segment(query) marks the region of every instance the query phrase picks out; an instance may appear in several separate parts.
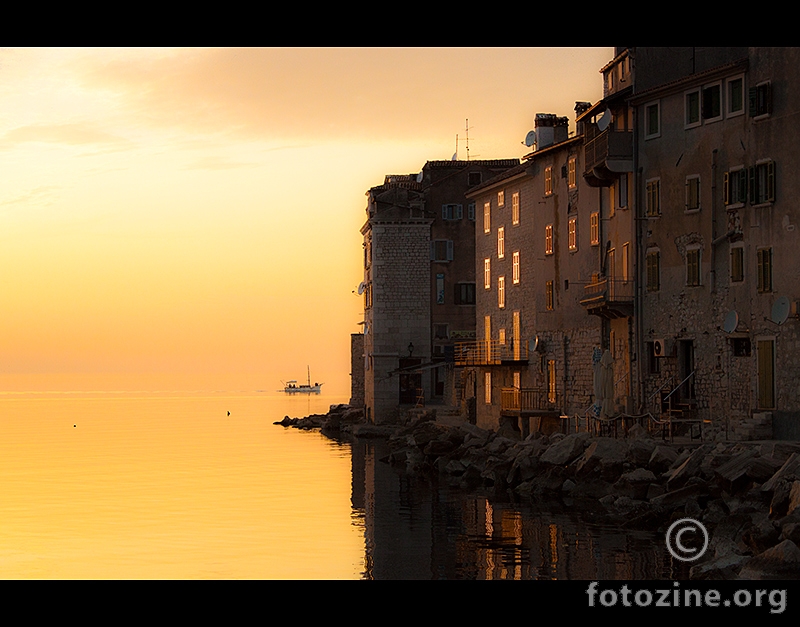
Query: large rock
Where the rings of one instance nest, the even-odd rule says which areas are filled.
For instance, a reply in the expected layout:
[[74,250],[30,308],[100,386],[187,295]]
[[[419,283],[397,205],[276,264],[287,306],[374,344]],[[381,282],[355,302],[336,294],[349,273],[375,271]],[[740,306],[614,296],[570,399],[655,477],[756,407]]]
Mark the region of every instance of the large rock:
[[800,570],[800,548],[790,540],[785,540],[779,544],[768,549],[749,560],[742,568],[739,574],[740,579],[759,580],[785,579],[789,578],[796,579]]
[[540,462],[547,465],[560,466],[567,465],[578,457],[584,450],[587,440],[591,438],[590,433],[582,432],[568,435],[549,447],[540,457]]
[[592,439],[576,461],[575,472],[577,477],[583,477],[599,469],[602,474],[614,474],[614,470],[620,470],[627,457],[629,447],[625,441],[606,437]]
[[686,484],[689,479],[698,475],[702,464],[706,456],[712,449],[711,445],[707,444],[701,446],[694,450],[684,462],[670,472],[667,478],[667,490],[671,491],[681,487]]

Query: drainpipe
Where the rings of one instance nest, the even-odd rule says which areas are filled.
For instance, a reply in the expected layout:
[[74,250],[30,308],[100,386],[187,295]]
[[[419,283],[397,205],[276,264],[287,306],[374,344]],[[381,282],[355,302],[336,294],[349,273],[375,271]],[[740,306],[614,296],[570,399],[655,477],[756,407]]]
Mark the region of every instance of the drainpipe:
[[710,275],[709,279],[710,287],[710,293],[713,294],[716,292],[716,271],[715,267],[716,257],[716,200],[717,158],[717,149],[712,150],[712,185],[711,190],[712,194],[711,205],[711,236],[712,244],[710,254]]
[[647,222],[644,216],[643,205],[641,198],[642,169],[638,164],[638,131],[637,108],[634,106],[633,113],[634,120],[633,149],[634,173],[635,177],[634,188],[635,253],[633,258],[637,260],[636,269],[636,287],[634,307],[635,322],[634,327],[634,341],[637,353],[636,367],[637,381],[631,386],[636,396],[635,402],[640,414],[644,409],[643,405],[645,396],[644,386],[645,382],[645,376],[644,369],[646,360],[644,356],[646,353],[644,345],[643,298],[646,269],[646,260],[645,256],[646,246],[644,240]]

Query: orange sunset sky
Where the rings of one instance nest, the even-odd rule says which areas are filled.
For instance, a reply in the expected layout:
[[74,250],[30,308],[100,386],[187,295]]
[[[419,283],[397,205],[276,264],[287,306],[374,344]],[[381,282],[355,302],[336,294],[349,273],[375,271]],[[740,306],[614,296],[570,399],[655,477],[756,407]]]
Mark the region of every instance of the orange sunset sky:
[[465,122],[468,118],[471,159],[518,158],[528,151],[522,143],[537,112],[568,116],[573,131],[575,100],[596,102],[602,95],[600,68],[614,56],[610,48],[404,48],[0,49],[0,275],[3,310],[0,325],[0,389],[150,389],[164,381],[176,389],[276,390],[288,378],[306,379],[306,365],[330,394],[349,394],[349,341],[363,315],[361,298],[353,293],[362,279],[361,234],[368,187],[382,183],[385,174],[418,172],[427,160],[450,159],[458,145],[458,158],[466,159]]

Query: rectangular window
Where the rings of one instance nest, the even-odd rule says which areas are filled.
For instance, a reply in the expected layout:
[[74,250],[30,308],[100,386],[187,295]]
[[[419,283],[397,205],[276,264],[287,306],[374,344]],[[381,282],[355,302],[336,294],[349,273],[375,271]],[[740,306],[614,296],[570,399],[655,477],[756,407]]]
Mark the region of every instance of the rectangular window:
[[453,240],[431,240],[431,260],[437,262],[447,262],[453,260]]
[[445,304],[445,278],[443,273],[437,273],[436,278],[436,290],[437,298],[436,303],[441,305]]
[[772,248],[763,248],[757,250],[757,290],[761,293],[772,292]]
[[645,139],[650,139],[660,136],[660,107],[658,102],[645,105]]
[[499,331],[498,340],[500,345],[506,345],[506,332],[505,328],[500,328]]
[[744,280],[744,250],[743,246],[735,246],[730,249],[730,278],[731,282],[740,282]]
[[743,204],[747,198],[747,187],[748,181],[747,170],[743,168],[738,168],[724,173],[723,184],[723,200],[725,205],[736,205]]
[[545,302],[546,306],[546,310],[550,311],[554,309],[554,281],[547,281],[546,284]]
[[547,368],[548,386],[548,402],[555,405],[557,397],[556,376],[556,361],[551,359],[552,360],[548,360]]
[[485,258],[484,263],[484,286],[487,290],[491,288],[491,272],[490,268],[491,264],[490,258]]
[[773,161],[766,161],[749,168],[749,182],[750,202],[755,205],[773,202],[775,198],[775,165]]
[[744,113],[744,78],[740,76],[739,77],[728,79],[726,83],[726,113],[728,117]]
[[759,409],[775,409],[775,343],[774,339],[757,339],[757,372],[758,394],[758,405]]
[[751,117],[756,117],[770,114],[772,109],[771,90],[770,82],[765,82],[749,89],[748,97],[749,101],[749,113]]
[[622,245],[622,279],[623,283],[627,283],[630,279],[629,272],[629,250],[630,246],[628,241]]
[[455,286],[455,303],[459,305],[475,305],[476,299],[476,288],[475,283],[457,283]]
[[545,253],[549,255],[549,254],[553,254],[554,250],[553,235],[553,225],[551,224],[545,226]]
[[484,377],[484,403],[490,405],[492,402],[492,382],[491,371],[486,371]]
[[703,87],[702,94],[702,114],[704,122],[708,122],[721,119],[722,113],[721,84],[717,83]]
[[628,204],[628,177],[627,173],[623,173],[619,178],[616,186],[617,193],[616,206],[621,209],[627,208]]
[[442,207],[442,220],[458,220],[462,219],[463,215],[463,208],[461,204],[443,204]]
[[468,219],[472,221],[475,221],[476,217],[476,207],[475,202],[470,202],[468,205]]
[[701,250],[698,248],[691,248],[686,251],[686,285],[691,286],[699,286],[701,283]]
[[651,292],[658,291],[660,288],[660,252],[656,250],[648,251],[646,257],[646,280],[647,290]]
[[518,390],[520,389],[521,385],[521,374],[519,371],[515,371],[514,373],[513,371],[513,387]]
[[600,241],[600,232],[599,227],[600,225],[599,212],[593,212],[590,216],[590,235],[591,245],[599,245]]
[[649,217],[656,217],[661,215],[660,204],[660,179],[654,179],[646,182],[646,215]]
[[578,246],[577,245],[577,217],[571,217],[568,222],[568,245],[570,251],[576,251]]
[[699,175],[687,176],[685,184],[686,199],[685,210],[688,212],[700,210],[700,179]]
[[545,195],[551,195],[553,192],[552,166],[548,166],[545,170],[544,175],[544,191]]
[[484,205],[484,233],[490,233],[491,227],[490,202],[486,202]]
[[512,196],[512,225],[518,225],[520,221],[520,213],[519,196],[519,192],[515,192]]
[[499,227],[497,233],[497,254],[499,259],[504,259],[504,227]]
[[498,307],[502,309],[505,307],[505,277],[501,275],[498,279]]
[[512,255],[512,280],[514,284],[520,284],[520,255],[519,251],[514,251]]
[[498,207],[503,207],[504,205],[504,191],[499,191],[497,194],[497,201]]
[[685,127],[689,128],[700,125],[700,93],[698,89],[685,94]]
[[482,172],[468,172],[468,186],[471,187],[476,186],[481,184],[482,180]]
[[568,159],[568,185],[570,189],[574,189],[577,185],[577,157],[573,156]]

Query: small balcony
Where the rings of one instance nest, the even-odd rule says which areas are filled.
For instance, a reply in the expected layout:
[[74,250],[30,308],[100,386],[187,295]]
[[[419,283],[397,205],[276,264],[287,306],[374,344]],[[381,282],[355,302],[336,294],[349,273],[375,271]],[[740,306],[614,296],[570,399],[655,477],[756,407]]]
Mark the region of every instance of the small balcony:
[[455,343],[454,351],[455,366],[503,365],[501,364],[528,363],[528,344],[526,340],[515,341],[511,339],[502,344],[499,340],[475,340]]
[[560,414],[558,407],[561,400],[557,394],[541,389],[515,388],[501,388],[501,413],[516,415],[541,415]]
[[587,124],[587,139],[584,146],[585,161],[584,178],[590,186],[597,187],[610,186],[623,172],[633,172],[633,133],[629,131],[619,131],[608,129],[600,132],[594,124]]
[[585,286],[585,296],[580,302],[587,310],[589,314],[596,315],[610,319],[633,316],[634,310],[634,285],[632,280],[602,278]]

